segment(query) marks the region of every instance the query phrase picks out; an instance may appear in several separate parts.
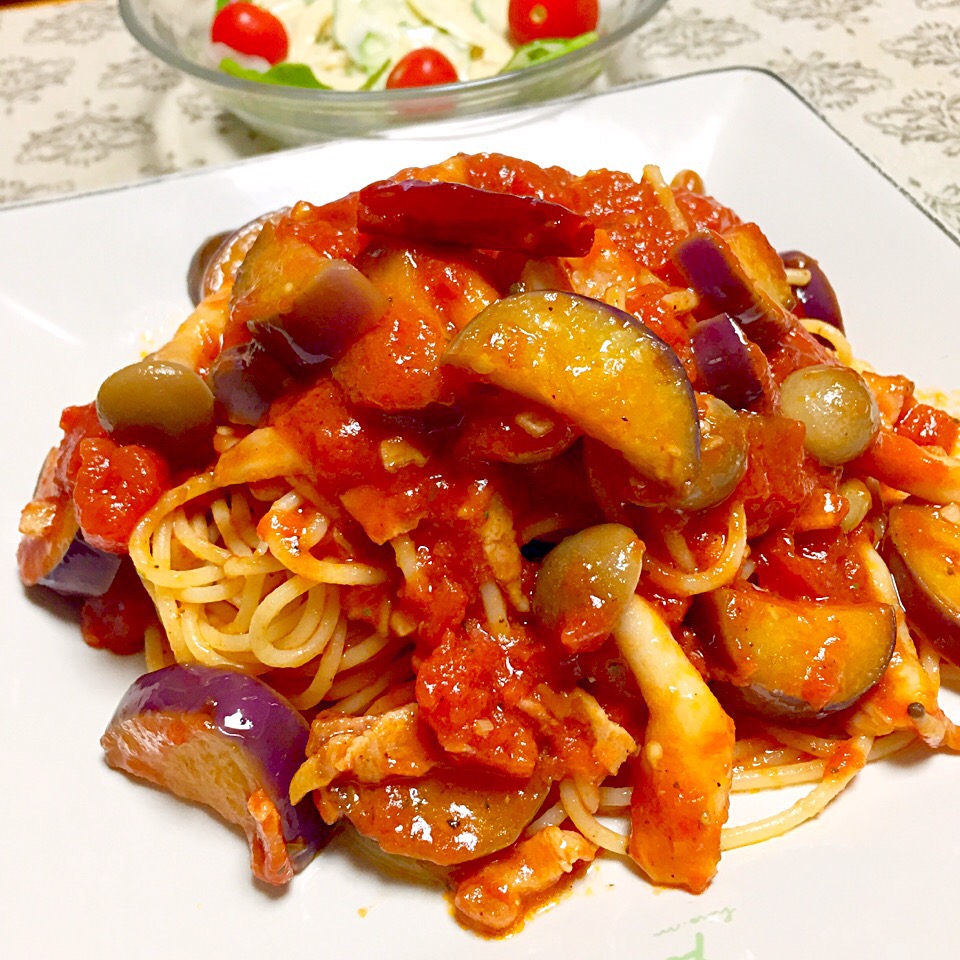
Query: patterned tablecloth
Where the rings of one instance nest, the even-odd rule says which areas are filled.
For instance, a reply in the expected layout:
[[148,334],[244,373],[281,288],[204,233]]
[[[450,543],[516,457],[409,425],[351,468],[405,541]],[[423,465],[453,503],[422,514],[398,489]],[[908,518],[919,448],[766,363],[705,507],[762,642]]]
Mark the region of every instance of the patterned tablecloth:
[[[719,66],[749,65],[767,68],[784,78],[838,130],[951,230],[960,235],[960,0],[672,0],[629,43],[626,65],[611,83],[673,76]],[[129,182],[179,170],[217,164],[278,149],[224,111],[201,89],[139,48],[123,27],[113,0],[74,0],[62,3],[21,4],[0,1],[0,204],[57,196]]]

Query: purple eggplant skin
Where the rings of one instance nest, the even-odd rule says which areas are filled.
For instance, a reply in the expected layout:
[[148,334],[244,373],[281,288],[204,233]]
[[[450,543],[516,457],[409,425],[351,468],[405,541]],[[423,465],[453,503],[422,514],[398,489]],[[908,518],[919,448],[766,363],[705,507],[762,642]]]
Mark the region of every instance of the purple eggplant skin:
[[875,602],[856,603],[784,598],[745,582],[735,587],[723,587],[695,597],[688,623],[693,628],[702,647],[711,674],[719,689],[756,713],[774,719],[819,719],[851,706],[880,680],[895,650],[897,623],[892,606]]
[[765,350],[776,346],[795,322],[788,312],[755,285],[742,268],[731,248],[719,235],[709,231],[696,231],[686,236],[673,247],[670,254],[671,260],[688,282],[715,312],[728,314],[737,321],[747,337]]
[[225,283],[233,280],[240,264],[258,236],[266,222],[275,224],[289,212],[289,208],[282,208],[262,215],[234,230],[227,230],[208,237],[201,242],[191,258],[186,279],[187,292],[195,306],[208,296],[220,290]]
[[[120,556],[101,551],[86,543],[80,531],[71,499],[65,496],[43,498],[40,494],[47,489],[40,482],[35,493],[36,499],[22,512],[26,525],[17,553],[18,566],[21,582],[28,587],[42,585],[63,596],[100,597],[111,585],[121,562]],[[49,458],[44,470],[55,461]],[[36,514],[40,522],[33,521]]]
[[[389,310],[389,299],[358,268],[346,261],[327,258],[296,237],[278,232],[269,221],[264,226],[238,268],[231,298],[231,322],[242,325],[269,350],[278,350],[277,359],[295,371],[301,365],[311,365],[330,357],[339,357],[353,341],[373,327]],[[260,329],[263,325],[274,330],[261,337]]]
[[697,324],[692,330],[691,339],[698,371],[711,393],[734,409],[744,409],[763,394],[763,384],[754,366],[745,335],[737,322],[727,314],[720,314]]
[[213,393],[217,411],[233,422],[253,426],[258,425],[268,412],[271,404],[292,382],[292,376],[287,368],[269,352],[264,345],[255,339],[243,344],[229,347],[222,351],[212,365],[208,380]]
[[[339,357],[353,341],[370,329],[389,309],[389,299],[356,267],[344,260],[324,260],[306,277],[290,310],[274,318],[263,318],[262,322],[277,329],[284,342],[276,342],[277,356],[295,372],[298,366],[310,366],[329,358]],[[286,351],[290,351],[289,363],[283,358]],[[270,341],[264,339],[264,344],[270,347]]]
[[136,680],[121,699],[102,741],[105,747],[111,732],[125,722],[150,713],[181,715],[201,713],[221,736],[236,741],[237,746],[256,759],[262,773],[261,784],[277,808],[290,859],[295,871],[302,869],[329,840],[333,829],[322,821],[310,797],[293,806],[289,799],[289,783],[305,758],[309,727],[298,711],[284,698],[258,679],[236,670],[217,668],[196,664],[176,664],[144,675]]
[[214,262],[216,256],[221,250],[227,240],[233,236],[234,231],[225,231],[206,238],[198,247],[194,253],[189,264],[186,279],[187,291],[194,306],[198,305],[208,293],[205,287],[205,277]]
[[64,596],[97,597],[102,596],[111,585],[122,560],[120,555],[104,552],[88,544],[79,532],[74,537],[66,552],[53,569],[49,573],[37,580],[38,584],[45,586]]
[[785,267],[809,270],[811,277],[810,282],[803,286],[794,286],[794,291],[799,302],[802,306],[802,315],[808,318],[817,319],[830,324],[844,333],[844,325],[838,299],[832,285],[816,259],[800,251],[792,250],[779,253]]
[[882,550],[891,572],[910,624],[953,664],[960,666],[960,528],[942,515],[942,508],[927,504],[907,502],[891,508]]
[[629,463],[644,475],[674,490],[696,475],[700,459],[699,421],[694,390],[675,351],[636,317],[599,300],[563,291],[536,290],[510,295],[485,307],[451,341],[441,361],[467,370],[500,387],[534,400],[570,419],[584,433],[621,452]]

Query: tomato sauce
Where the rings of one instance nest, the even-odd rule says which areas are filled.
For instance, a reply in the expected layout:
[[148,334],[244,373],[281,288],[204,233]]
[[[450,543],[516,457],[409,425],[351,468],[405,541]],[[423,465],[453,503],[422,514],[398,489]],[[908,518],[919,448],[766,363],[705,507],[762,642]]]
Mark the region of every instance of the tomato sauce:
[[323,379],[305,389],[284,398],[275,405],[270,414],[271,423],[307,459],[319,479],[333,482],[339,487],[384,476],[378,448],[384,436],[367,413],[358,410],[335,380]]
[[55,473],[56,493],[72,494],[74,482],[81,465],[80,446],[83,440],[90,438],[98,439],[106,437],[106,432],[101,425],[97,416],[95,402],[80,406],[66,407],[61,414],[60,427],[65,433],[58,449]]
[[142,651],[144,644],[144,636],[148,628],[160,628],[159,620],[151,599],[144,590],[133,565],[126,558],[121,564],[110,587],[102,596],[85,600],[81,609],[80,622],[82,638],[91,647],[108,650],[118,655],[129,655]]
[[816,468],[804,449],[804,427],[799,422],[776,416],[754,414],[745,418],[749,451],[747,471],[734,496],[743,502],[748,524],[748,537],[753,538],[776,526],[790,525],[801,505],[813,492],[817,485]]
[[951,451],[955,446],[960,428],[957,420],[944,411],[922,403],[916,403],[901,417],[896,426],[896,432],[922,446],[934,445],[946,451]]
[[165,460],[152,449],[136,445],[121,445],[108,438],[87,438],[81,442],[78,449],[80,464],[75,478],[74,501],[78,520],[85,539],[93,546],[111,553],[128,553],[128,542],[135,526],[170,485],[170,472]]
[[817,600],[843,599],[849,602],[866,602],[872,599],[869,575],[862,562],[861,537],[848,535],[836,529],[828,532],[792,533],[782,530],[768,534],[754,546],[752,556],[756,563],[756,578],[758,585],[788,598]]
[[538,679],[513,652],[491,637],[476,623],[463,630],[449,630],[440,644],[421,665],[417,679],[417,699],[422,716],[435,732],[440,743],[449,752],[466,756],[511,776],[530,777],[534,772],[540,753],[532,723],[519,708],[520,702],[531,694]]
[[356,226],[358,195],[353,193],[341,199],[319,206],[302,201],[293,207],[285,225],[292,235],[307,243],[319,253],[332,259],[354,260],[362,247],[362,238],[358,236]]

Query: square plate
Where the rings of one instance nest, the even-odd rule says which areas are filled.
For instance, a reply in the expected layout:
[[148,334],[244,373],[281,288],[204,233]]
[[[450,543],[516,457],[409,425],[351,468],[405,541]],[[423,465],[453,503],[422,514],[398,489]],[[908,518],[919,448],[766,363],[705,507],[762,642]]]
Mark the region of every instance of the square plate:
[[120,659],[85,647],[71,618],[56,600],[26,595],[13,568],[17,521],[46,450],[57,441],[60,408],[90,400],[105,375],[163,341],[189,310],[183,278],[190,255],[206,236],[301,198],[324,202],[411,164],[433,163],[459,151],[497,150],[581,172],[593,167],[622,168],[639,177],[644,163],[659,163],[668,178],[681,167],[699,170],[710,192],[764,229],[776,247],[804,249],[820,259],[837,289],[855,349],[883,372],[903,372],[923,385],[955,386],[958,359],[957,307],[945,294],[960,269],[960,247],[778,80],[760,71],[728,70],[636,87],[508,116],[481,131],[442,125],[392,139],[335,143],[66,201],[14,208],[0,213],[0,309],[8,343],[0,358],[8,443],[0,480],[0,553],[5,559],[4,667],[0,695],[0,758],[4,772],[1,942],[6,957],[226,957],[236,960],[349,950],[352,957],[424,958],[449,952],[461,958],[595,955],[670,960],[947,955],[960,937],[960,914],[952,908],[960,850],[955,798],[960,790],[960,758],[918,752],[869,768],[821,817],[779,840],[725,854],[716,880],[702,896],[654,889],[626,865],[608,860],[593,865],[568,896],[507,941],[490,942],[461,930],[439,894],[381,874],[340,843],[325,852],[283,893],[264,893],[249,877],[245,844],[206,812],[107,770],[97,742],[121,694],[143,666],[138,658]]

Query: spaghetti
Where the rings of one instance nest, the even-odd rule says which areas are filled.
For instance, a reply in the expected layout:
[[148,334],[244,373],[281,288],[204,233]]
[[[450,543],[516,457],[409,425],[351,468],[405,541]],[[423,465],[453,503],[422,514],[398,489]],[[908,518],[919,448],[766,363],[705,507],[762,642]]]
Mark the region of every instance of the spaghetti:
[[[309,682],[301,690],[289,692],[290,700],[305,711],[328,698],[347,710],[364,709],[410,669],[402,664],[365,674],[359,669],[372,660],[382,665],[391,638],[384,609],[378,629],[350,622],[341,609],[340,594],[342,587],[383,583],[387,573],[370,565],[315,558],[310,552],[330,534],[331,520],[311,498],[305,483],[218,487],[212,471],[195,476],[163,495],[137,526],[130,540],[130,557],[159,614],[169,654],[161,647],[151,652],[149,666],[156,668],[169,660],[238,668],[257,674],[273,670],[304,670]],[[278,517],[282,518],[287,535],[278,535]]]

